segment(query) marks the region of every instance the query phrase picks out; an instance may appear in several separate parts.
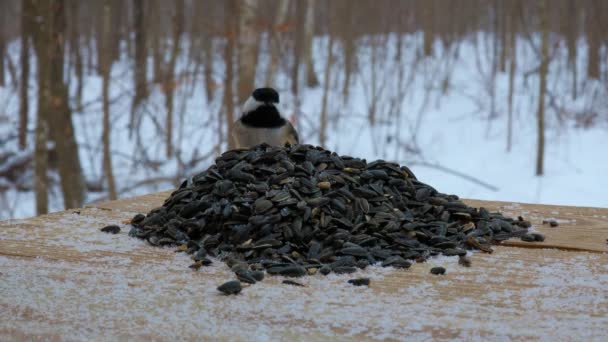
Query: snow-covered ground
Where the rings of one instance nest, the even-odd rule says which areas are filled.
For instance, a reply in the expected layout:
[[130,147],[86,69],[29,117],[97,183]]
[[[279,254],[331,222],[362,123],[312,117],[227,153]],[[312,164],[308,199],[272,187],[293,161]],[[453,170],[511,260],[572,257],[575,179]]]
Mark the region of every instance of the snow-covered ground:
[[[462,43],[448,47],[437,42],[434,57],[422,58],[419,51],[421,35],[403,36],[401,62],[396,59],[397,36],[392,36],[385,42],[375,37],[360,39],[356,74],[352,77],[348,99],[342,96],[343,72],[340,45],[334,44],[336,59],[331,71],[328,101],[329,122],[326,147],[339,153],[365,158],[393,160],[410,166],[418,178],[444,192],[467,198],[552,204],[608,207],[608,161],[604,146],[608,141],[608,86],[597,81],[579,80],[579,98],[571,99],[571,73],[567,72],[565,50],[560,47],[551,62],[548,83],[551,102],[547,109],[545,176],[535,176],[536,141],[536,111],[538,104],[538,77],[534,72],[539,60],[526,40],[518,40],[518,69],[515,78],[513,140],[511,151],[506,153],[508,74],[498,72],[492,93],[491,63],[484,34],[470,37]],[[178,158],[166,159],[164,155],[164,96],[157,86],[142,110],[143,117],[139,134],[129,135],[128,126],[132,92],[132,61],[123,59],[113,65],[111,95],[113,161],[117,186],[123,197],[171,188],[171,181],[133,187],[136,183],[153,178],[169,178],[203,169],[212,163],[217,150],[224,150],[226,145],[217,146],[221,96],[222,88],[208,102],[200,78],[192,83],[186,78],[177,89],[175,104],[176,121],[173,141]],[[85,77],[84,98],[85,110],[73,116],[83,169],[88,180],[98,181],[102,177],[101,156],[101,79],[95,75]],[[323,86],[303,89],[300,95],[301,106],[298,110],[290,93],[289,73],[281,68],[275,87],[280,91],[284,113],[297,119],[298,128],[305,143],[318,144]],[[33,192],[22,192],[12,188],[0,195],[0,219],[35,215]],[[7,87],[0,89],[0,138],[16,131],[18,116],[18,94]],[[327,38],[317,38],[314,45],[315,69],[322,82],[326,64]],[[600,115],[594,125],[588,128],[576,128],[574,115],[595,110]],[[220,56],[221,42],[215,42],[217,57],[213,65],[215,84],[221,84],[224,66]],[[63,209],[59,189],[53,189],[50,198],[50,210]],[[579,52],[577,63],[579,77],[585,73],[586,55]],[[32,78],[30,115],[34,115],[36,103],[35,84]],[[178,160],[185,161],[208,155],[193,167],[185,168]],[[262,55],[257,78],[263,79],[266,63]],[[14,43],[8,49],[16,61],[19,51],[18,44]],[[104,198],[106,193],[88,193],[88,201]],[[16,142],[12,141],[0,149],[17,151]],[[145,153],[148,160],[159,162],[153,167],[140,162]],[[369,123],[369,107],[375,108],[374,126]],[[184,55],[177,65],[182,68],[188,65]],[[31,119],[30,128],[33,132],[35,120]]]

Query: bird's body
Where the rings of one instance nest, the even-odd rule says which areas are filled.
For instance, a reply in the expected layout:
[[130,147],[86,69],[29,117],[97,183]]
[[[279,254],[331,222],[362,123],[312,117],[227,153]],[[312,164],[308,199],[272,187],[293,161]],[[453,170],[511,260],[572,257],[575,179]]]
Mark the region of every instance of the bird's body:
[[287,143],[292,144],[297,144],[298,142],[294,127],[288,122],[283,126],[274,128],[254,127],[248,126],[240,121],[237,121],[234,125],[234,137],[237,148],[249,148],[262,143],[266,143],[272,146],[283,146]]
[[298,135],[294,127],[289,121],[282,117],[276,106],[279,102],[279,97],[277,92],[271,88],[260,88],[255,90],[243,106],[242,116],[235,123],[233,129],[233,138],[237,148],[249,148],[262,143],[266,143],[273,146],[283,146],[287,143],[291,144],[295,144],[299,143]]

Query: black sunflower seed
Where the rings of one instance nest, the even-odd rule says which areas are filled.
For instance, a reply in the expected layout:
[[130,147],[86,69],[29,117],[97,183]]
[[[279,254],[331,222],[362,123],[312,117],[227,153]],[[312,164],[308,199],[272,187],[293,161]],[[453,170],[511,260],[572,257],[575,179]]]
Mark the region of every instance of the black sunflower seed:
[[441,275],[445,274],[446,270],[444,267],[433,267],[432,269],[431,267],[430,273],[436,275]]
[[103,232],[113,234],[118,234],[120,231],[121,230],[119,226],[115,225],[108,225],[110,226],[106,226],[100,229]]
[[265,273],[293,277],[316,274],[351,273],[375,263],[396,268],[408,268],[414,261],[423,261],[437,255],[458,256],[461,264],[468,265],[467,250],[491,251],[490,244],[516,237],[532,242],[543,241],[544,235],[529,232],[530,222],[520,217],[513,219],[496,212],[469,207],[455,195],[442,194],[433,187],[418,180],[408,167],[381,160],[371,161],[337,154],[311,145],[289,145],[278,147],[263,144],[247,149],[232,150],[222,154],[212,166],[188,179],[164,201],[163,205],[150,211],[147,215],[139,214],[132,218],[129,236],[140,238],[155,246],[179,245],[180,250],[192,255],[194,270],[210,264],[212,256],[226,261],[242,282],[251,283],[262,280]]
[[356,279],[352,279],[348,280],[348,283],[353,285],[356,286],[369,286],[370,282],[370,279],[368,278],[354,278]]
[[221,285],[216,289],[226,295],[235,295],[241,292],[242,288],[240,282],[236,280],[232,281],[229,281]]

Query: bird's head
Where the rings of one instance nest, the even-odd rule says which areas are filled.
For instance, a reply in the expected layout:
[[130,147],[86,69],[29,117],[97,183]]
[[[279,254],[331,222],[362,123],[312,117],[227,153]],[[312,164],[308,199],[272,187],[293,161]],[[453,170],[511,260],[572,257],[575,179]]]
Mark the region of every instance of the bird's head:
[[279,95],[277,91],[272,88],[257,88],[246,101],[243,106],[243,115],[245,115],[258,109],[258,108],[263,106],[274,107],[279,103]]
[[257,88],[252,93],[250,97],[244,103],[242,110],[241,120],[248,125],[258,127],[277,127],[283,125],[286,121],[281,116],[277,106],[279,102],[279,94],[274,88]]

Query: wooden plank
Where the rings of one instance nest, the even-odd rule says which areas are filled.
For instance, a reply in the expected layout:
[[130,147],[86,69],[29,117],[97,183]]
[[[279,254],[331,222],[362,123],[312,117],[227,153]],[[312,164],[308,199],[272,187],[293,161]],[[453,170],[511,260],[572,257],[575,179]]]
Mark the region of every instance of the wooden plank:
[[[581,250],[604,253],[608,252],[608,208],[598,208],[531,204],[491,201],[464,200],[468,205],[476,207],[485,207],[493,211],[499,211],[513,217],[522,216],[534,225],[534,230],[545,235],[546,239],[543,243],[529,243],[514,239],[504,242],[503,245],[533,248],[556,248],[568,250]],[[559,227],[551,227],[541,221],[555,218],[559,222]]]
[[[485,207],[492,211],[498,210],[509,216],[516,217],[520,215],[534,224],[534,230],[546,235],[546,240],[542,243],[529,243],[518,240],[505,241],[503,245],[536,248],[556,248],[568,250],[582,250],[594,252],[608,252],[608,208],[597,208],[562,206],[514,203],[508,202],[472,200],[466,198],[464,202],[471,206],[478,207]],[[102,209],[122,211],[133,213],[147,213],[150,209],[160,206],[171,193],[171,190],[142,196],[123,199],[116,201],[93,204],[88,207]],[[541,224],[544,219],[555,219],[559,222],[559,226],[554,228]]]
[[[0,340],[31,339],[190,339],[196,338],[249,340],[253,338],[288,340],[332,340],[389,338],[394,339],[538,339],[552,336],[568,340],[600,340],[608,334],[608,254],[597,253],[601,246],[596,242],[606,231],[606,209],[542,206],[466,200],[471,205],[502,209],[516,215],[522,214],[536,222],[550,216],[569,221],[556,228],[538,226],[537,230],[547,234],[547,242],[562,248],[584,248],[594,252],[571,251],[498,246],[493,254],[475,253],[470,269],[459,266],[456,258],[438,257],[404,271],[371,267],[352,275],[313,276],[297,280],[307,285],[303,288],[281,285],[282,277],[269,277],[261,283],[244,289],[240,296],[222,297],[214,288],[234,276],[221,261],[195,272],[188,269],[190,258],[169,248],[156,248],[127,236],[128,226],[116,235],[101,233],[98,228],[108,224],[115,224],[161,204],[168,193],[159,193],[30,219],[0,222],[0,313]],[[351,277],[371,277],[371,288],[357,288],[345,283]],[[447,268],[446,276],[432,276],[428,271],[437,264]],[[584,230],[578,241],[567,241],[579,228]]]
[[[41,251],[57,257],[54,261],[46,258],[0,257],[0,274],[3,291],[0,307],[7,317],[0,322],[0,336],[44,339],[55,336],[81,339],[100,338],[171,339],[177,336],[181,338],[271,338],[288,339],[295,336],[304,340],[333,339],[345,333],[360,338],[431,338],[435,340],[479,337],[492,339],[558,337],[562,339],[596,339],[608,333],[607,269],[608,259],[605,255],[552,250],[499,247],[494,255],[476,254],[471,268],[460,267],[454,258],[438,258],[424,264],[417,264],[408,270],[367,269],[352,276],[367,276],[373,280],[370,288],[355,288],[345,283],[350,276],[315,276],[299,280],[308,287],[300,288],[283,285],[280,277],[270,277],[262,283],[246,288],[240,296],[226,297],[217,294],[214,287],[232,277],[228,268],[219,263],[196,273],[186,269],[187,257],[168,250],[149,247],[142,244],[129,253],[106,255],[95,252],[74,252],[64,257],[52,248]],[[446,276],[432,276],[428,272],[435,264],[449,268]],[[117,243],[126,236],[114,236]]]

